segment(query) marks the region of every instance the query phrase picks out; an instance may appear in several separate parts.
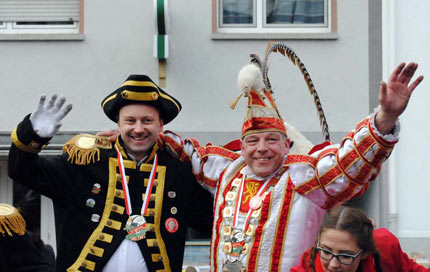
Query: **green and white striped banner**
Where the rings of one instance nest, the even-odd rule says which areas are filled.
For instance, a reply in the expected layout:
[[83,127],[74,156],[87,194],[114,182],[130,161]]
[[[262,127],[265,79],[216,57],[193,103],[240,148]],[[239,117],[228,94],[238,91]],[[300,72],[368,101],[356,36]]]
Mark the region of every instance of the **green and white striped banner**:
[[154,56],[159,59],[167,59],[169,55],[168,44],[168,35],[155,35],[154,38]]
[[168,58],[169,54],[169,47],[167,31],[169,21],[168,10],[168,0],[154,0],[154,4],[156,15],[156,33],[157,33],[154,37],[154,57],[160,59],[164,59]]

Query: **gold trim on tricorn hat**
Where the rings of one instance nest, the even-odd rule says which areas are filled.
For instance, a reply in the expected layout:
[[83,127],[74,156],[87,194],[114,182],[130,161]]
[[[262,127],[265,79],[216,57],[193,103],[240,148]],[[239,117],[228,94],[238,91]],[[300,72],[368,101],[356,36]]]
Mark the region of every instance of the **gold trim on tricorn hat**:
[[177,116],[181,109],[181,104],[175,98],[168,94],[157,85],[146,75],[130,75],[124,83],[116,90],[110,94],[102,101],[101,105],[105,113],[112,121],[117,122],[119,111],[123,106],[136,103],[144,104],[152,106],[158,109],[165,125],[171,121]]
[[25,221],[21,215],[16,208],[10,205],[2,203],[0,203],[0,232],[4,237],[6,233],[8,236],[13,236],[13,232],[19,235],[24,235],[26,230],[26,225]]

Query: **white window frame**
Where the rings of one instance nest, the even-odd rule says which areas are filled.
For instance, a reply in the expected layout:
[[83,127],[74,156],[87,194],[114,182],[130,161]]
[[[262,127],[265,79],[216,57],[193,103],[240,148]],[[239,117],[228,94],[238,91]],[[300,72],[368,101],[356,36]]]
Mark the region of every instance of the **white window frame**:
[[84,22],[84,0],[78,0],[78,9],[79,17],[77,21],[71,21],[71,24],[60,24],[57,22],[67,22],[65,21],[52,21],[48,20],[44,21],[43,19],[38,22],[24,21],[27,24],[20,24],[19,21],[4,21],[0,22],[0,40],[84,40],[83,30]]
[[325,21],[323,25],[303,24],[266,24],[266,0],[254,0],[254,23],[249,25],[243,24],[234,24],[222,25],[220,15],[221,17],[222,0],[212,0],[212,39],[337,39],[337,0],[325,0]]
[[48,23],[46,24],[30,23],[23,25],[18,24],[20,23],[14,22],[3,22],[4,28],[0,25],[0,35],[3,34],[79,34],[79,22],[72,22],[72,24],[60,24],[46,22]]

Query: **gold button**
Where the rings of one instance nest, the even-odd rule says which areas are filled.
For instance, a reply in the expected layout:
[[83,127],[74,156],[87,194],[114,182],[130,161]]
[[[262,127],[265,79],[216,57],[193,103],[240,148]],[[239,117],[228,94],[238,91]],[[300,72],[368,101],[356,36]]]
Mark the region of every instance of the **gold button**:
[[85,268],[86,267],[86,263],[84,262],[82,262],[81,265],[81,267]]
[[154,181],[153,185],[155,188],[158,184],[158,182],[156,181]]
[[107,223],[108,226],[111,226],[112,225],[112,221],[110,220],[108,220]]
[[120,191],[116,191],[115,195],[118,196],[122,195],[121,194],[121,192]]
[[156,247],[158,247],[158,242],[156,240],[153,245]]
[[117,181],[121,181],[121,176],[122,175],[118,174],[116,176]]
[[90,252],[93,253],[95,252],[94,248],[90,248]]
[[159,256],[159,261],[163,261],[163,257],[161,256]]
[[102,234],[100,234],[99,237],[100,240],[104,240],[105,236]]
[[128,95],[125,91],[121,93],[121,95],[123,98],[127,98],[128,96]]
[[151,216],[155,216],[155,211],[151,211],[150,214]]
[[150,201],[155,201],[155,195],[151,195],[150,197]]
[[113,205],[112,208],[112,210],[116,211],[117,209],[117,205]]

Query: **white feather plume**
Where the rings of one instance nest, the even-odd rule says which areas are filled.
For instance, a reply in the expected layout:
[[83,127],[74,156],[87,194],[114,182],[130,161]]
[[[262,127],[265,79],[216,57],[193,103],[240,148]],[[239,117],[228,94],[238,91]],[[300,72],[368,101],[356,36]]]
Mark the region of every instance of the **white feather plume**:
[[287,122],[285,121],[284,120],[284,124],[286,127],[287,134],[290,140],[294,142],[294,143],[289,153],[292,154],[306,154],[311,150],[314,145],[300,132],[293,126]]
[[245,94],[250,90],[254,90],[259,91],[264,88],[264,84],[260,69],[256,65],[252,64],[248,64],[241,69],[238,75],[238,77],[237,81],[239,89]]

